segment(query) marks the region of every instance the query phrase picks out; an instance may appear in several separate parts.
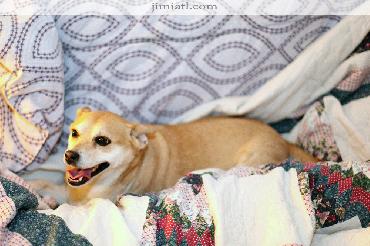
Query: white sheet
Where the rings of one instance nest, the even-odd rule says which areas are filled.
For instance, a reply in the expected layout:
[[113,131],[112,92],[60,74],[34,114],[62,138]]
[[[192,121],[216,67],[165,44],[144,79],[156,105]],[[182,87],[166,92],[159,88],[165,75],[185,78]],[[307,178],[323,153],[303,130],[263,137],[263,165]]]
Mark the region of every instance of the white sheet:
[[241,178],[234,176],[227,176],[217,180],[209,175],[205,176],[203,180],[215,225],[215,241],[216,245],[257,245],[290,245],[294,244],[303,245],[309,245],[312,238],[314,229],[300,193],[298,185],[297,174],[295,170],[291,170],[287,173],[281,168],[277,168],[265,175],[257,175]]
[[342,231],[327,235],[328,234],[316,234],[313,240],[311,245],[314,246],[347,246],[351,245],[356,246],[369,246],[370,244],[370,228],[365,228],[367,229],[360,229],[348,230]]
[[146,211],[149,201],[148,197],[136,197],[126,196],[121,203],[124,209],[119,208],[109,200],[103,199],[94,199],[82,206],[74,206],[67,204],[60,205],[56,210],[41,210],[40,212],[47,214],[53,214],[61,217],[72,232],[78,234],[85,236],[93,245],[100,245],[104,246],[115,245],[139,245],[139,242],[146,215]]

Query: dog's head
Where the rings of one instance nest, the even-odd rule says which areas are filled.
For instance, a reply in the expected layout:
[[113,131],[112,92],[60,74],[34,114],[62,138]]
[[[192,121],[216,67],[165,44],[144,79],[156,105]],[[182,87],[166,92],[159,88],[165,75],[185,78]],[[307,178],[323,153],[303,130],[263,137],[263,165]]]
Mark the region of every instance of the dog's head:
[[94,112],[87,108],[82,108],[77,111],[75,121],[71,124],[67,150],[65,151],[66,177],[66,182],[71,186],[77,188],[89,183],[94,179],[94,183],[107,183],[119,174],[123,172],[127,169],[138,153],[146,147],[148,143],[148,139],[145,133],[138,130],[139,127],[129,123],[114,113],[106,112]]

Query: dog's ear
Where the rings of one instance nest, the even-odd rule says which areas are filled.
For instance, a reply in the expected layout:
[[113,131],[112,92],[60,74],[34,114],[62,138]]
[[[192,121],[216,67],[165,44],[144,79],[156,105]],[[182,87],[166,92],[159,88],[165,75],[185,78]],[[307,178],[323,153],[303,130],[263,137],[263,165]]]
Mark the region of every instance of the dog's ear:
[[76,115],[78,117],[80,116],[84,113],[93,111],[88,107],[83,107],[78,109],[77,108]]
[[131,137],[134,144],[136,146],[140,149],[144,149],[148,144],[149,140],[148,139],[147,133],[145,128],[135,125],[130,127],[130,137]]

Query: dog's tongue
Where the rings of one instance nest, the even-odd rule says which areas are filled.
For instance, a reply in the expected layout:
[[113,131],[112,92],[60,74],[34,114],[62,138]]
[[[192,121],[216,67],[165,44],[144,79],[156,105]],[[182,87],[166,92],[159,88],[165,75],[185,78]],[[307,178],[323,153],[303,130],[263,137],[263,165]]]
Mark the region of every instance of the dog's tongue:
[[84,169],[80,169],[76,168],[74,169],[69,169],[68,172],[71,178],[73,179],[77,179],[81,177],[85,177],[89,179],[91,178],[92,168]]

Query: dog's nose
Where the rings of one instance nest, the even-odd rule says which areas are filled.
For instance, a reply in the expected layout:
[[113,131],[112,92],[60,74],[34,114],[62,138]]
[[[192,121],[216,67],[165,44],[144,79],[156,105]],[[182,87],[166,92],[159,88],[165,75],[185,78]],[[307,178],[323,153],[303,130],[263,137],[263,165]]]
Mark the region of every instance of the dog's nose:
[[75,166],[79,158],[79,154],[77,152],[69,150],[68,149],[65,153],[65,160],[68,164],[72,165],[74,164]]

